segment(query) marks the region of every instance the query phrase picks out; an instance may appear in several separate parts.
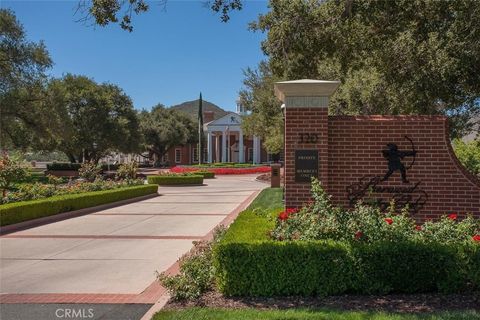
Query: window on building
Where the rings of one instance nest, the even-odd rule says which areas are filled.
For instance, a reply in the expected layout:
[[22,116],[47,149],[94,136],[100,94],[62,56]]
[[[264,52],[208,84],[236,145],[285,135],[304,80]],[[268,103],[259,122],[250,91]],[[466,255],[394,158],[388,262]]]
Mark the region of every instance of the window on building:
[[248,162],[253,162],[253,148],[248,148]]
[[181,149],[175,149],[175,163],[181,163],[181,158],[182,154],[181,153]]
[[204,163],[208,162],[208,150],[209,149],[205,148],[203,154],[203,162],[206,162]]
[[192,162],[198,162],[198,150],[197,148],[193,148],[192,151]]

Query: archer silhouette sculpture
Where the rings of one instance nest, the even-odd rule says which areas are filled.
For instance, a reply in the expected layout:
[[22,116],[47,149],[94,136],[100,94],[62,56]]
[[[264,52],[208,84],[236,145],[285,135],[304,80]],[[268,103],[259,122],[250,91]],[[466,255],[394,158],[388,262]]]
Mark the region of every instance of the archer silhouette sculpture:
[[382,154],[388,161],[388,170],[384,176],[383,181],[386,181],[396,170],[400,171],[401,177],[403,183],[410,183],[407,179],[406,172],[406,168],[402,161],[403,158],[409,156],[416,156],[416,150],[410,151],[404,151],[398,150],[398,146],[393,143],[389,143],[385,146],[387,146],[387,150],[382,150]]

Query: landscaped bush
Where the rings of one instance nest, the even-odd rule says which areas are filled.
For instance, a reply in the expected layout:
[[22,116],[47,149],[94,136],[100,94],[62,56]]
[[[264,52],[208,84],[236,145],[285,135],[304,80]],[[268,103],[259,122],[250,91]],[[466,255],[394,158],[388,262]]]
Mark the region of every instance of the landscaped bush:
[[138,164],[137,163],[133,161],[133,162],[122,164],[118,167],[116,174],[116,178],[121,180],[124,179],[131,180],[136,179],[137,175],[138,168]]
[[211,179],[215,178],[215,173],[213,172],[207,171],[201,170],[203,171],[196,171],[192,172],[192,174],[197,175],[202,175],[204,179]]
[[[299,295],[324,295],[348,293],[370,294],[379,293],[454,292],[466,289],[480,289],[480,236],[478,232],[478,220],[469,218],[457,222],[457,214],[451,214],[436,222],[432,221],[417,227],[405,213],[396,214],[392,212],[380,213],[374,208],[361,205],[349,212],[331,206],[328,198],[318,183],[314,182],[314,202],[301,210],[280,210],[273,207],[249,209],[241,213],[228,230],[224,238],[214,249],[214,263],[216,270],[216,282],[220,291],[226,295],[251,296]],[[281,203],[281,196],[270,200]],[[273,191],[266,189],[260,196]]]
[[14,182],[20,182],[26,179],[28,175],[27,168],[23,164],[16,160],[11,158],[7,154],[0,156],[0,188],[2,192],[2,199],[7,195],[7,192],[11,187]]
[[[10,190],[6,195],[0,199],[0,204],[5,203],[9,203],[39,199],[60,195],[69,194],[75,194],[95,191],[108,190],[144,184],[144,180],[123,180],[119,181],[105,180],[98,178],[94,182],[82,181],[71,181],[65,184],[59,184],[66,181],[62,178],[52,177],[48,176],[50,180],[48,184],[43,183],[21,184],[18,185],[15,190]],[[53,183],[52,179],[55,179],[55,183]]]
[[268,166],[259,166],[237,167],[236,166],[230,167],[225,167],[221,166],[217,167],[213,166],[208,167],[190,166],[188,167],[178,166],[170,169],[171,172],[176,173],[182,173],[195,172],[202,168],[202,171],[207,171],[215,173],[217,175],[243,174],[250,174],[270,172],[272,169]]
[[391,242],[410,241],[429,243],[435,242],[440,243],[461,243],[475,241],[474,237],[480,234],[480,219],[475,219],[471,215],[459,222],[457,213],[451,213],[436,221],[429,221],[421,226],[417,226],[414,219],[409,216],[407,207],[400,213],[395,213],[395,205],[393,201],[388,212],[382,212],[378,207],[359,204],[352,210],[335,207],[330,203],[330,198],[322,188],[318,180],[313,180],[312,185],[312,194],[313,202],[299,210],[288,209],[279,214],[275,227],[271,233],[273,239],[280,240],[321,240],[326,239],[350,242],[364,242],[373,243],[383,241]]
[[213,247],[221,240],[225,233],[225,227],[219,226],[213,231],[213,239],[210,241],[202,241],[194,242],[194,248],[179,260],[180,268],[180,273],[176,275],[169,275],[164,272],[156,275],[164,287],[168,289],[173,299],[178,300],[193,299],[197,298],[203,293],[211,289],[214,282],[214,269],[212,261]]
[[81,164],[81,166],[78,171],[79,175],[79,177],[84,179],[90,182],[92,182],[100,175],[101,171],[101,169],[96,163],[87,161]]
[[196,185],[203,184],[203,179],[204,179],[202,175],[196,175],[190,174],[186,175],[170,174],[164,174],[162,175],[148,176],[147,179],[148,183],[152,184],[165,185]]
[[453,292],[467,288],[480,288],[477,264],[480,258],[480,249],[478,245],[451,246],[438,244],[424,244],[413,242],[362,244],[328,241],[294,241],[282,242],[269,240],[252,242],[230,242],[220,243],[215,249],[214,254],[217,284],[221,292],[226,295],[255,296],[304,295],[302,296],[341,294],[346,292],[365,294],[398,292],[398,293],[428,292],[432,291]]
[[28,201],[23,201],[15,203],[11,203],[0,205],[0,225],[3,226],[52,215],[64,212],[86,208],[99,205],[127,199],[155,193],[157,192],[158,185],[141,185],[102,191],[79,193],[81,194],[66,194],[43,199]]
[[50,164],[47,164],[47,170],[52,171],[77,171],[80,169],[81,165],[80,163],[68,163],[58,162],[54,162]]
[[464,165],[466,169],[470,171],[471,173],[480,177],[480,138],[469,142],[465,142],[459,139],[454,140],[452,144],[456,155],[460,162]]

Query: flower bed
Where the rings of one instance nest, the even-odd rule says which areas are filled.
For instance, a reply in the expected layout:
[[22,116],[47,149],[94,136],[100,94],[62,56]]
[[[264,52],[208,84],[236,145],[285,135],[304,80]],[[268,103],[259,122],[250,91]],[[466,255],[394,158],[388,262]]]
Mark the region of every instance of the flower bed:
[[221,167],[226,168],[242,168],[257,167],[260,165],[249,163],[244,163],[224,162],[216,162],[214,163],[210,163],[194,164],[190,165],[191,167],[204,168],[217,168]]
[[0,203],[13,203],[23,201],[33,200],[46,198],[56,196],[72,194],[77,194],[95,191],[109,190],[144,184],[144,180],[139,179],[129,180],[128,179],[117,181],[97,179],[93,182],[79,181],[75,181],[67,183],[62,183],[65,181],[60,179],[57,185],[52,183],[35,183],[21,184],[13,191],[7,193],[5,198],[0,199]]
[[0,206],[0,225],[3,226],[43,217],[54,215],[59,213],[81,209],[118,201],[156,193],[158,189],[158,185],[148,185],[133,186],[101,191],[87,192],[76,194],[65,194],[42,199],[5,204]]
[[199,185],[203,184],[204,177],[201,175],[187,174],[189,175],[173,174],[165,174],[161,175],[149,176],[147,178],[148,183],[162,185]]
[[[245,168],[240,167],[236,168],[237,167],[212,167],[202,168],[202,171],[206,171],[215,173],[217,175],[224,175],[247,174],[252,174],[270,172],[271,168],[268,166],[261,166],[257,167],[243,167]],[[195,172],[199,171],[199,167],[192,167],[178,166],[170,169],[171,172],[178,173]]]
[[[431,222],[418,228],[402,215],[388,213],[380,219],[375,219],[367,212],[351,221],[341,220],[344,215],[330,215],[327,220],[319,214],[306,214],[313,208],[327,208],[334,211],[339,209],[331,207],[322,194],[317,194],[309,209],[295,210],[249,210],[242,212],[230,227],[221,243],[216,246],[214,252],[214,263],[217,271],[216,282],[220,291],[227,296],[248,296],[329,295],[347,293],[358,293],[362,294],[385,293],[454,292],[466,289],[480,289],[480,237],[469,228],[478,221],[456,222],[457,215],[446,216],[443,222]],[[376,238],[374,230],[367,228],[377,226],[379,233]],[[368,211],[368,206],[359,208]],[[347,214],[344,220],[353,217]]]

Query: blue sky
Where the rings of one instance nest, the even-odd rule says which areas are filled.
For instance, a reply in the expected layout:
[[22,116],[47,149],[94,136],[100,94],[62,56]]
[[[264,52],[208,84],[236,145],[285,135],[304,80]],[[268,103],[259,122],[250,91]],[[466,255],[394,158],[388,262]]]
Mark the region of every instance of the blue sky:
[[99,82],[109,82],[119,85],[132,99],[136,108],[148,108],[160,102],[168,106],[198,98],[200,90],[205,100],[210,101],[228,110],[235,110],[235,104],[243,78],[242,69],[254,66],[264,58],[259,45],[266,35],[258,32],[254,33],[247,30],[247,24],[268,10],[266,1],[244,1],[244,10],[232,13],[231,20],[226,24],[221,22],[219,16],[204,7],[203,1],[177,1],[169,0],[164,11],[156,2],[150,2],[150,11],[134,18],[134,31],[130,33],[121,29],[118,25],[111,25],[104,28],[89,26],[76,21],[82,16],[74,15],[77,1],[10,1],[0,0],[0,7],[12,9],[26,30],[28,39],[32,41],[44,41],[55,64],[50,71],[52,76],[59,77],[67,73],[82,74],[92,78]]

